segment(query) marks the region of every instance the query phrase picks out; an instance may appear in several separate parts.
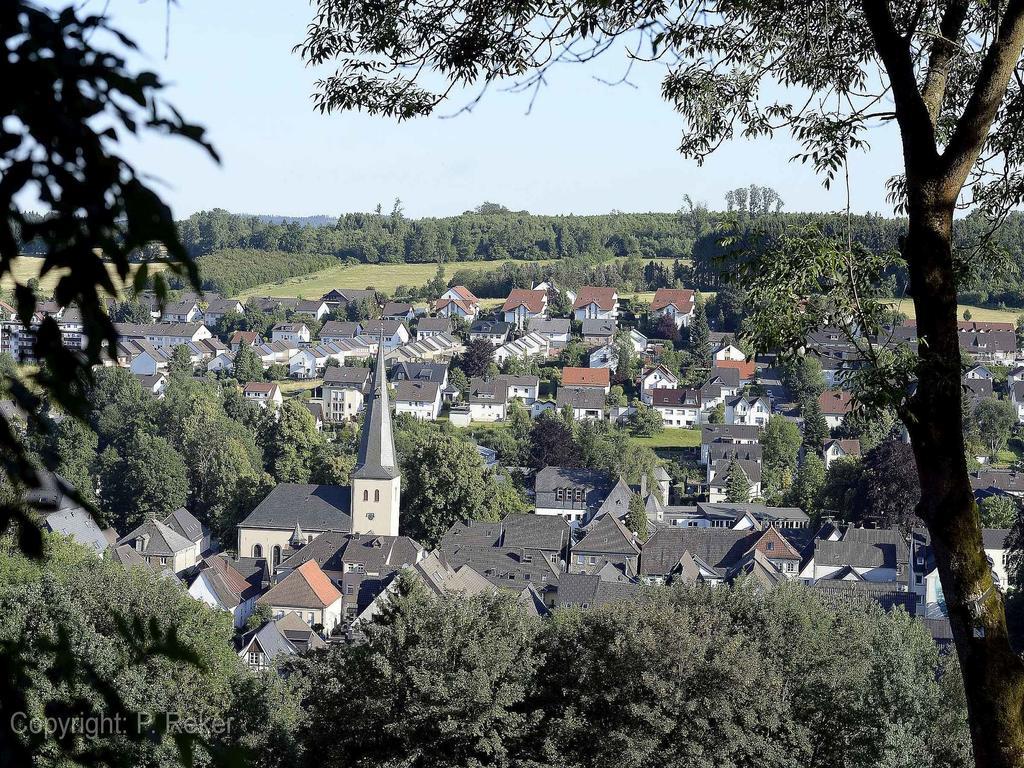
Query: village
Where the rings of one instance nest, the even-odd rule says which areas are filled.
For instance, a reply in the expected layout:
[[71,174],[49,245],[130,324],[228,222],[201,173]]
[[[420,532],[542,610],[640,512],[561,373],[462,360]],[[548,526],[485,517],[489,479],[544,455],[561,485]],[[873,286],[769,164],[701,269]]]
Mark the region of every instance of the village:
[[[774,419],[790,422],[806,436],[802,451],[816,453],[826,469],[835,461],[857,460],[863,455],[859,439],[842,436],[844,422],[855,408],[845,381],[864,362],[856,327],[818,330],[808,341],[806,355],[819,361],[824,390],[801,403],[784,384],[774,355],[748,356],[735,334],[707,329],[702,297],[683,287],[658,289],[643,307],[609,287],[584,286],[570,292],[548,284],[515,290],[489,311],[465,286],[453,285],[426,306],[381,298],[374,290],[334,289],[318,299],[250,298],[247,302],[186,292],[164,306],[144,295],[153,322],[115,324],[121,340],[109,365],[127,369],[153,398],[162,398],[174,365],[186,365],[193,377],[232,378],[241,359],[258,360],[263,379],[237,380],[245,399],[273,413],[297,393],[325,435],[341,425],[359,425],[359,451],[349,486],[278,483],[227,536],[217,537],[185,507],[145,521],[132,531],[103,530],[52,475],[31,500],[50,531],[67,535],[128,568],[145,567],[179,580],[191,596],[231,615],[243,661],[258,670],[274,666],[273,660],[333,643],[355,643],[405,572],[437,594],[511,591],[528,612],[541,616],[568,607],[587,609],[641,597],[645,589],[677,583],[719,585],[752,582],[759,590],[786,582],[800,583],[834,600],[866,600],[905,611],[924,623],[941,647],[952,641],[942,590],[926,530],[812,513],[793,505],[768,505],[762,437]],[[596,468],[545,466],[503,468],[521,478],[531,509],[496,520],[459,519],[429,548],[402,532],[402,479],[393,436],[393,419],[444,420],[473,436],[474,428],[501,428],[515,408],[533,420],[603,421],[681,437],[637,483]],[[1007,401],[1024,423],[1024,371],[1013,324],[964,321],[960,325],[965,399]],[[65,346],[85,346],[77,310],[41,302],[33,326],[26,328],[1,304],[0,352],[30,364],[35,329],[50,315],[60,328]],[[977,498],[1024,498],[1024,476],[1011,467],[982,465],[971,474]],[[985,528],[984,547],[997,587],[1009,589],[1007,528]],[[684,334],[708,363],[674,371],[662,361]],[[235,328],[249,312],[285,313],[267,335]],[[915,345],[914,325],[903,321],[883,343]],[[488,468],[499,464],[498,453],[468,436]],[[810,418],[826,426],[816,451],[809,450]],[[701,469],[682,478],[674,467],[681,455]],[[897,428],[887,440],[905,441]]]

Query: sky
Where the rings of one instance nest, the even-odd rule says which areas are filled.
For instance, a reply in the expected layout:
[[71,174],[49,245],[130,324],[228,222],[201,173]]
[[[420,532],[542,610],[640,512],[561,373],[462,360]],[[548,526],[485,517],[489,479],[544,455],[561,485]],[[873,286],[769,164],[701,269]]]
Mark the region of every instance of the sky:
[[[527,96],[491,91],[473,112],[446,119],[433,116],[403,123],[357,113],[324,116],[313,110],[310,98],[318,72],[308,69],[291,47],[301,42],[313,11],[307,2],[294,0],[179,0],[170,9],[169,40],[165,39],[166,5],[158,0],[109,0],[108,15],[143,48],[132,62],[157,72],[168,84],[167,97],[189,120],[204,125],[223,162],[218,165],[185,141],[155,136],[129,144],[124,150],[139,170],[154,177],[177,218],[215,207],[237,212],[302,216],[372,210],[379,202],[388,210],[397,196],[410,217],[455,215],[486,200],[534,213],[555,214],[678,210],[685,194],[715,209],[724,208],[725,191],[754,183],[774,187],[790,211],[834,211],[846,208],[845,187],[826,191],[811,169],[788,160],[800,147],[785,135],[769,140],[730,142],[702,166],[679,155],[680,120],[660,97],[658,65],[634,68],[631,78],[636,87],[603,85],[596,77],[613,80],[623,75],[626,59],[620,50],[610,50],[598,66],[564,66],[538,95],[529,115]],[[851,206],[855,212],[892,212],[885,200],[885,182],[900,166],[898,140],[891,126],[871,133],[872,152],[850,156]],[[103,0],[86,0],[85,11],[102,12]],[[450,115],[464,102],[456,101],[438,111]]]

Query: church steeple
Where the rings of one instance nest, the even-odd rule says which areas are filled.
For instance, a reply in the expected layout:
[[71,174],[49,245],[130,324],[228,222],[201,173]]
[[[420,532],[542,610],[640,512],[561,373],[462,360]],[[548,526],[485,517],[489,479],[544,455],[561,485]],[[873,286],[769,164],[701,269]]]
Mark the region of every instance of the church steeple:
[[399,532],[400,486],[400,475],[395,453],[384,356],[384,333],[382,320],[372,389],[367,396],[356,467],[352,475],[351,502],[353,533],[397,536]]
[[383,321],[381,324],[376,367],[374,371],[372,389],[367,397],[356,467],[353,477],[371,479],[391,479],[398,476],[393,440],[392,423],[385,371]]

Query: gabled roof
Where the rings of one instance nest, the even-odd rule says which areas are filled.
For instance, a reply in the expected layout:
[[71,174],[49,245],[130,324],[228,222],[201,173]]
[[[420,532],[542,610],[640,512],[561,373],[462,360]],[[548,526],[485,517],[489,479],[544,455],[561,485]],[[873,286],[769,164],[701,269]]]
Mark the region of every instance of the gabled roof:
[[701,397],[700,390],[687,388],[654,388],[651,392],[653,406],[673,406],[677,407],[681,406],[696,407],[701,406]]
[[279,391],[279,385],[275,382],[247,382],[242,390],[246,394],[265,394],[272,397],[275,392]]
[[602,310],[609,311],[614,309],[617,298],[617,292],[615,288],[607,287],[583,286],[579,290],[576,299],[573,304],[573,309],[578,309],[583,308],[591,304],[595,304]]
[[579,607],[594,608],[617,602],[635,600],[640,591],[640,586],[630,581],[608,581],[598,574],[581,574],[563,574],[559,580],[556,599],[558,607]]
[[566,334],[570,332],[571,322],[568,318],[545,318],[538,317],[529,319],[527,327],[529,331],[546,335],[555,335]]
[[667,576],[673,572],[685,552],[689,552],[693,557],[698,558],[723,576],[737,564],[761,534],[756,532],[718,528],[698,527],[661,527],[643,544],[640,562],[640,574],[651,576]]
[[397,384],[395,398],[395,402],[432,402],[436,400],[439,392],[440,385],[436,382],[428,381],[401,380]]
[[343,597],[314,560],[308,560],[286,576],[257,601],[270,606],[323,609],[329,607]]
[[595,518],[584,530],[583,536],[572,548],[574,553],[578,551],[588,552],[634,555],[639,554],[641,549],[633,534],[615,515],[607,514]]
[[371,377],[371,370],[365,367],[345,366],[331,366],[325,368],[323,381],[324,385],[347,385],[365,391]]
[[852,395],[849,391],[841,390],[826,390],[819,396],[819,403],[821,411],[823,415],[846,415],[852,408]]
[[530,312],[536,314],[543,312],[546,305],[547,292],[542,290],[540,291],[525,289],[513,289],[510,293],[503,305],[503,312],[513,311],[518,307],[523,306]]
[[248,579],[234,567],[232,561],[223,553],[202,559],[199,570],[222,605],[226,608],[232,608],[257,595],[261,590],[263,571],[252,572],[251,568]]
[[450,291],[464,301],[475,303],[479,302],[479,300],[465,285],[455,285],[448,288],[446,292]]
[[596,387],[610,386],[610,368],[586,368],[565,366],[562,370],[561,386]]
[[651,302],[651,310],[656,311],[663,309],[671,305],[675,306],[676,310],[683,314],[687,314],[694,308],[695,300],[695,295],[693,290],[687,289],[677,289],[661,288],[656,290],[655,294]]
[[283,483],[276,486],[238,526],[245,528],[270,529],[292,531],[297,522],[306,533],[333,530],[346,532],[351,530],[350,503],[350,488],[345,486]]
[[591,387],[563,386],[558,389],[556,397],[556,405],[560,408],[567,405],[574,409],[601,410],[605,407],[605,395],[601,389]]
[[417,324],[417,332],[429,331],[448,332],[452,331],[452,320],[448,317],[422,317]]
[[609,337],[615,334],[617,327],[617,320],[610,318],[605,319],[593,318],[587,318],[582,321],[581,331],[583,336]]
[[141,554],[148,556],[173,556],[194,546],[194,542],[187,539],[162,522],[155,520],[148,520],[127,535],[118,540],[118,545],[125,544],[134,546],[137,539],[143,538],[144,542]]
[[207,532],[201,522],[186,509],[182,507],[168,514],[162,521],[182,536],[187,539],[195,543],[201,542]]
[[360,323],[356,322],[330,320],[323,325],[318,334],[319,338],[353,338],[359,335],[361,328]]

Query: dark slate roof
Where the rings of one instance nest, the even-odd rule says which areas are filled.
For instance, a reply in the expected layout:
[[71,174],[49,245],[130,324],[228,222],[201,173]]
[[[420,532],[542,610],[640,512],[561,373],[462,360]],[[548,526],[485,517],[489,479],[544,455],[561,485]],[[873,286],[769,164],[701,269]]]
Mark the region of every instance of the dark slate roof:
[[718,441],[749,440],[757,441],[761,431],[759,427],[752,425],[711,424],[702,426],[701,431],[702,444],[708,444]]
[[163,522],[183,537],[195,543],[200,543],[208,532],[199,520],[183,507],[168,514],[163,520]]
[[398,468],[393,441],[392,420],[385,373],[384,344],[379,344],[377,362],[374,372],[373,387],[366,401],[365,413],[361,429],[359,451],[353,478],[390,480],[398,476]]
[[717,571],[723,576],[736,565],[760,536],[760,532],[706,527],[665,527],[659,529],[643,544],[640,562],[640,574],[647,576],[664,576],[672,573],[685,551]]
[[437,382],[404,380],[397,382],[395,398],[396,402],[434,402],[437,398],[439,386]]
[[408,380],[440,383],[444,381],[447,373],[447,365],[440,363],[408,362],[401,362],[393,365],[390,375],[391,381],[399,381]]
[[1003,549],[1007,547],[1006,541],[1010,533],[1010,529],[1004,529],[982,528],[983,546],[986,549]]
[[852,527],[847,530],[842,539],[838,541],[820,540],[816,542],[814,558],[816,565],[837,566],[846,565],[865,568],[890,568],[894,569],[909,562],[909,549],[900,531],[893,529],[869,529]]
[[557,392],[556,403],[559,408],[568,405],[575,409],[601,410],[605,407],[606,396],[601,389],[589,387],[568,387],[564,386],[559,388]]
[[738,503],[724,502],[720,503],[698,502],[698,508],[705,514],[709,516],[738,518],[747,513],[759,521],[785,521],[806,522],[810,519],[803,511],[795,507],[773,507],[758,503]]
[[582,334],[585,336],[601,336],[599,337],[611,336],[616,332],[617,324],[614,319],[603,319],[590,318],[582,320]]
[[348,532],[351,528],[350,503],[350,487],[343,486],[282,483],[275,487],[238,527],[247,528],[261,528],[293,530],[297,522],[306,532],[334,530]]
[[511,327],[510,324],[502,321],[482,320],[477,320],[472,325],[470,329],[470,334],[497,335],[504,335],[508,333]]
[[579,505],[570,500],[556,501],[556,491],[560,489],[582,489],[584,493],[585,507],[596,509],[605,499],[613,486],[612,478],[606,472],[588,469],[555,467],[549,466],[539,471],[535,476],[535,489],[536,505],[541,508],[557,508],[576,509]]
[[417,331],[429,331],[450,332],[452,328],[452,322],[450,318],[446,317],[424,317],[419,320],[417,324]]
[[631,532],[613,514],[606,514],[595,519],[585,529],[582,537],[572,548],[573,553],[596,553],[621,554],[629,556],[638,555],[641,549]]
[[825,595],[827,599],[838,600],[849,600],[868,599],[878,603],[887,611],[897,607],[902,607],[910,613],[914,610],[916,602],[915,593],[898,589],[898,582],[874,582],[863,580],[817,580],[812,587]]
[[970,482],[975,491],[991,491],[996,490],[1015,493],[1024,493],[1024,472],[1008,469],[981,469],[970,473]]
[[537,317],[529,319],[527,327],[530,332],[535,332],[543,335],[547,334],[554,335],[566,334],[570,332],[571,322],[568,318],[544,318]]
[[605,581],[599,574],[563,574],[559,580],[555,603],[559,607],[578,607],[593,608],[616,602],[635,600],[640,591],[640,585],[627,581]]
[[763,449],[759,443],[731,443],[717,442],[709,444],[709,461],[729,460],[736,459],[757,462],[762,461]]
[[343,321],[332,321],[325,322],[321,328],[318,335],[321,339],[326,338],[353,338],[359,335],[360,325],[358,322]]
[[313,541],[303,546],[282,562],[281,568],[295,568],[309,560],[315,560],[324,572],[345,572],[345,563],[359,563],[364,565],[366,573],[381,575],[391,573],[406,565],[411,566],[417,563],[422,546],[409,537],[351,534],[329,531],[315,537]]
[[172,556],[193,546],[195,543],[185,538],[161,521],[153,520],[148,520],[127,535],[118,540],[117,544],[135,545],[135,541],[141,537],[146,540],[140,553],[146,556]]
[[103,553],[107,548],[109,543],[103,532],[92,517],[85,509],[72,507],[63,509],[44,515],[45,525],[48,530],[69,536],[78,544],[92,548],[99,553]]
[[370,369],[361,367],[345,366],[331,366],[326,368],[325,367],[323,383],[327,385],[346,385],[365,390],[367,388],[371,375]]
[[501,521],[502,544],[509,547],[530,548],[556,552],[561,550],[570,539],[571,528],[566,520],[559,516],[551,515],[527,514],[508,514]]
[[494,404],[501,404],[506,402],[508,385],[506,380],[502,377],[489,378],[479,377],[474,377],[470,380],[468,400],[469,403]]

